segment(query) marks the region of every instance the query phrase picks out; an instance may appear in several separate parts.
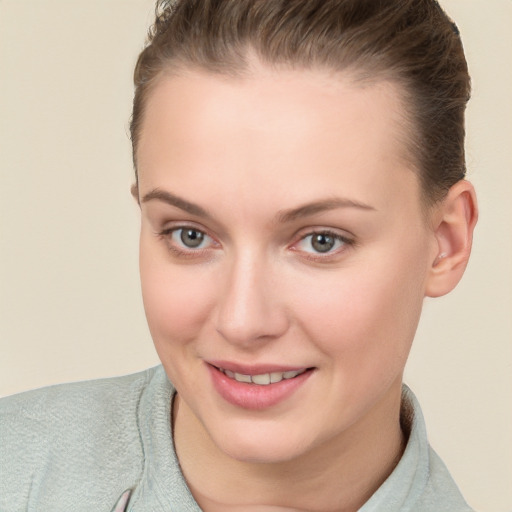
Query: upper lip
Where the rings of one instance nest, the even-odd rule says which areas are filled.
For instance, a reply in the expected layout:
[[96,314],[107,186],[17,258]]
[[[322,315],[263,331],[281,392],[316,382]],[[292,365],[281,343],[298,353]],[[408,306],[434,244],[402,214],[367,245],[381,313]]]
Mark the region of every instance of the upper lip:
[[292,366],[277,364],[256,364],[250,365],[227,361],[215,361],[209,360],[205,361],[210,365],[223,370],[228,370],[235,373],[252,376],[270,373],[305,370],[311,367],[305,366]]

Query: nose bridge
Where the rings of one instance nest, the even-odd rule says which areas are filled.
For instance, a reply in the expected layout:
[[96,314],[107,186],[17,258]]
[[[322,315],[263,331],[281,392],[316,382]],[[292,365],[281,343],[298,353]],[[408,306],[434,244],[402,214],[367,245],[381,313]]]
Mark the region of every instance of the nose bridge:
[[233,256],[226,270],[225,277],[218,304],[217,324],[216,329],[228,342],[242,345],[246,344],[250,345],[257,340],[261,341],[278,338],[287,330],[287,321],[285,308],[280,305],[279,291],[276,287],[273,265],[267,256],[257,251],[246,249]]

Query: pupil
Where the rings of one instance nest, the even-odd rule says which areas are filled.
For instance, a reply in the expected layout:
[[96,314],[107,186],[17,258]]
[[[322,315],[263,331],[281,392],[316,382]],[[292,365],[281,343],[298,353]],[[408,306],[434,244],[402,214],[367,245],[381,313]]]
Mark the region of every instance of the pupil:
[[189,230],[183,229],[180,236],[181,240],[185,246],[193,248],[198,247],[202,242],[204,238],[204,234],[199,231],[190,229]]
[[315,234],[312,239],[312,245],[315,250],[319,252],[327,252],[333,248],[335,241],[333,237],[329,235],[325,234]]

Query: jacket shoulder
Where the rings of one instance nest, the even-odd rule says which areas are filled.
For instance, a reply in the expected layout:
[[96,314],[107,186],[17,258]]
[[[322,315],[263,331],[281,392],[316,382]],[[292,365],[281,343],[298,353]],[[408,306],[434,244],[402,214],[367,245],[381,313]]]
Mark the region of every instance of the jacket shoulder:
[[52,489],[75,489],[75,500],[80,489],[101,488],[101,481],[119,475],[122,480],[123,474],[119,468],[129,468],[124,479],[133,480],[140,473],[143,456],[138,427],[138,406],[142,395],[158,370],[154,368],[133,375],[57,385],[26,392],[0,399],[0,511],[26,510],[30,500],[52,495]]
[[150,379],[156,369],[150,369],[145,371],[125,376],[54,385],[13,395],[0,399],[0,427],[4,436],[10,433],[15,437],[19,437],[24,431],[36,428],[43,429],[50,424],[52,432],[59,422],[69,425],[85,418],[89,422],[95,418],[97,413],[118,408],[123,409],[137,401],[137,397]]
[[421,497],[421,505],[417,504],[421,511],[430,512],[438,511],[455,512],[475,512],[466,502],[452,477],[444,463],[434,450],[430,446],[429,451],[429,476],[426,487]]

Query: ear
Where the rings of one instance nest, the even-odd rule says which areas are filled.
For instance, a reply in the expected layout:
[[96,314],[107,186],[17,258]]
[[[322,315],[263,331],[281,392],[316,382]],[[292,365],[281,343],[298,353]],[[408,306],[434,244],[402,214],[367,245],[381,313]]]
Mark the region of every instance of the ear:
[[434,223],[433,228],[438,250],[429,270],[427,278],[425,295],[431,297],[436,297],[444,295],[451,291],[461,279],[468,262],[472,245],[473,232],[478,218],[478,210],[475,192],[472,184],[463,179],[452,186],[444,200],[437,206],[433,216]]
[[131,189],[130,189],[132,197],[134,198],[138,205],[139,204],[140,206],[138,183],[134,183],[133,185],[132,183]]

